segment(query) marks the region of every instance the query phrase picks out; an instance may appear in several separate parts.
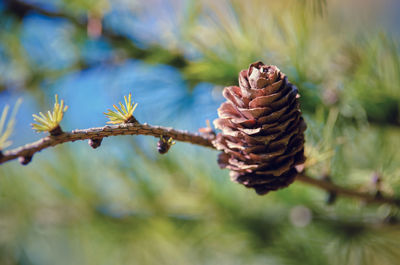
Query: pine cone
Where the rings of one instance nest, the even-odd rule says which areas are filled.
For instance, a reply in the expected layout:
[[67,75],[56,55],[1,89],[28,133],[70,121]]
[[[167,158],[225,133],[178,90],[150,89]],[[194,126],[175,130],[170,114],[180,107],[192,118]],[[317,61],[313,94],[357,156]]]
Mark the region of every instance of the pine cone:
[[223,151],[219,156],[218,162],[221,168],[227,168],[231,170],[230,175],[232,180],[254,189],[260,195],[285,187],[292,183],[298,173],[295,166],[304,163],[305,159],[304,152],[304,133],[306,125],[301,115],[298,99],[299,95],[296,87],[288,81],[286,76],[275,66],[264,65],[261,61],[250,65],[249,70],[242,70],[239,75],[239,86],[224,87],[223,94],[227,101],[223,103],[218,110],[219,118],[214,121],[215,128],[222,130],[217,136],[213,143],[216,148]]

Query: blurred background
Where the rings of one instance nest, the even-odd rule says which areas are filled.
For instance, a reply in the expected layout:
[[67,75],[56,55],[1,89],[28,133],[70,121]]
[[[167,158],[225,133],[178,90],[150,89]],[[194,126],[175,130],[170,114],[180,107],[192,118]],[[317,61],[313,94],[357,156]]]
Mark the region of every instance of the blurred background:
[[[107,120],[102,113],[130,92],[139,104],[134,116],[141,122],[195,131],[217,116],[216,110],[223,100],[221,91],[224,86],[237,84],[237,73],[256,60],[276,65],[299,87],[303,112],[307,123],[306,148],[308,174],[316,178],[330,177],[337,184],[375,194],[379,185],[382,193],[392,196],[400,196],[400,2],[396,0],[287,0],[283,1],[263,0],[146,0],[0,0],[0,111],[7,105],[14,106],[19,98],[24,99],[16,117],[16,125],[11,138],[13,148],[45,136],[31,130],[32,114],[51,109],[55,93],[65,100],[69,108],[61,125],[66,130],[103,126]],[[39,265],[61,264],[362,264],[397,265],[400,259],[400,228],[398,207],[369,205],[362,201],[339,197],[335,200],[325,192],[297,182],[286,189],[261,196],[229,180],[228,171],[218,169],[215,150],[178,143],[164,156],[157,154],[155,137],[126,136],[105,139],[99,149],[93,150],[85,143],[70,143],[43,151],[34,156],[32,163],[24,168],[15,161],[0,165],[0,264]]]

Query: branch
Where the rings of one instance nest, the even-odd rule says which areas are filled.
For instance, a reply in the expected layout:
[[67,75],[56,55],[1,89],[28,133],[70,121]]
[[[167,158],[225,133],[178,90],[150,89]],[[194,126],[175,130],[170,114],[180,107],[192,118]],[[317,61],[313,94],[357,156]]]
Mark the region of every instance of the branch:
[[302,173],[300,173],[296,178],[296,180],[300,181],[318,188],[344,196],[349,197],[353,197],[361,199],[368,203],[377,203],[381,204],[385,203],[400,207],[400,199],[392,197],[382,196],[377,196],[366,192],[362,192],[348,188],[342,187],[332,183],[320,179],[316,179],[308,176]]
[[[15,149],[4,152],[0,157],[0,164],[9,161],[13,160],[19,157],[29,161],[34,154],[44,149],[64,143],[90,139],[93,140],[100,140],[105,137],[121,135],[150,135],[158,138],[162,137],[170,137],[177,141],[186,142],[206,147],[213,148],[212,141],[215,137],[214,135],[205,133],[201,134],[187,132],[159,126],[153,126],[146,124],[131,123],[125,124],[93,128],[70,131],[57,136],[47,136],[37,141]],[[385,203],[400,207],[400,200],[392,197],[382,196],[376,196],[366,192],[361,192],[353,189],[342,187],[320,179],[316,179],[301,173],[297,176],[297,181],[299,181],[313,186],[339,195],[361,199],[368,203],[376,203],[381,204]]]
[[193,144],[213,148],[211,141],[214,137],[212,135],[208,136],[207,134],[201,135],[173,129],[159,126],[152,126],[147,124],[131,123],[129,124],[125,124],[78,130],[63,133],[57,136],[47,136],[35,142],[4,152],[0,157],[0,164],[20,157],[22,158],[26,157],[31,158],[35,153],[47,148],[67,142],[72,142],[82,140],[93,139],[91,140],[101,139],[105,137],[121,135],[150,135],[156,137],[170,137],[178,141],[188,142]]

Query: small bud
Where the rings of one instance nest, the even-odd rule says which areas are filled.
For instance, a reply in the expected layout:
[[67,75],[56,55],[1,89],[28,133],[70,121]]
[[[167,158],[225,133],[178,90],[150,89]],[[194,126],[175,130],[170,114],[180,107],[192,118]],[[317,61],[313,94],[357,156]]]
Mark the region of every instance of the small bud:
[[49,132],[51,136],[58,136],[62,134],[63,134],[63,132],[60,126],[58,124],[57,127],[56,127],[50,131]]
[[138,123],[137,119],[133,116],[131,116],[124,122],[127,123]]
[[381,190],[382,188],[382,177],[379,173],[375,172],[372,176],[371,183],[372,181],[372,188],[375,193],[375,197],[378,199],[384,198]]
[[93,139],[89,139],[88,141],[88,144],[94,149],[98,148],[101,145],[103,138],[97,138]]
[[164,154],[167,153],[171,146],[175,144],[175,143],[171,137],[163,138],[165,137],[161,136],[159,141],[158,142],[157,147],[158,151],[160,154]]
[[32,159],[32,155],[27,155],[29,156],[21,156],[18,158],[19,162],[23,165],[26,165],[30,163]]

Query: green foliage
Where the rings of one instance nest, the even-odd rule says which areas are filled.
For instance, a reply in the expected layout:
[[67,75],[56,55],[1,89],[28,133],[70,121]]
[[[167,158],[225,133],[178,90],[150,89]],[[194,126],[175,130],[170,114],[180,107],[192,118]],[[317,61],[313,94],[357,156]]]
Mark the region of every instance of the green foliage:
[[14,129],[15,124],[16,122],[15,118],[20,104],[21,104],[22,100],[20,98],[16,103],[13,109],[12,113],[8,119],[7,125],[6,122],[9,109],[9,106],[7,105],[4,107],[0,118],[0,151],[3,150],[11,145],[12,143],[9,139]]
[[[4,196],[0,203],[0,213],[3,218],[3,227],[7,228],[7,241],[2,243],[4,248],[14,248],[17,253],[7,252],[0,256],[16,262],[23,259],[35,264],[102,264],[293,264],[329,264],[333,265],[354,264],[396,264],[399,255],[395,250],[399,248],[398,225],[390,225],[383,223],[388,213],[388,207],[363,207],[354,201],[340,198],[337,205],[328,207],[323,205],[324,192],[296,183],[288,189],[269,194],[268,197],[260,197],[230,181],[227,172],[220,170],[215,162],[216,152],[190,147],[179,143],[165,156],[158,155],[156,150],[143,150],[134,143],[124,138],[114,150],[117,139],[95,152],[82,145],[63,146],[48,156],[40,156],[28,169],[11,164],[0,167],[0,174],[7,173],[6,177],[0,179],[0,193]],[[302,215],[293,215],[299,208],[310,212],[312,217],[300,222]],[[146,138],[145,143],[154,145],[156,140]],[[29,179],[23,176],[29,172]]]
[[64,101],[62,100],[58,103],[58,95],[55,95],[55,101],[54,106],[52,111],[47,111],[46,115],[41,112],[40,111],[39,116],[33,113],[34,121],[38,123],[33,123],[32,126],[36,131],[41,132],[46,132],[44,131],[50,132],[58,127],[63,118],[64,114],[67,110],[69,106],[64,106]]
[[120,101],[119,103],[120,107],[119,107],[114,104],[113,106],[115,110],[112,110],[108,109],[108,113],[103,113],[111,120],[106,123],[113,124],[129,123],[133,122],[133,113],[137,107],[137,103],[134,103],[132,100],[131,93],[129,93],[128,98],[124,95],[125,105],[123,105]]
[[366,37],[354,44],[349,46],[346,52],[351,63],[348,67],[349,72],[344,83],[345,86],[351,88],[344,91],[343,92],[346,97],[359,101],[348,103],[358,106],[365,111],[365,115],[371,120],[380,123],[400,124],[400,109],[399,105],[400,99],[400,91],[398,88],[400,85],[400,77],[398,73],[400,72],[400,47],[397,40],[383,33],[376,36]]

